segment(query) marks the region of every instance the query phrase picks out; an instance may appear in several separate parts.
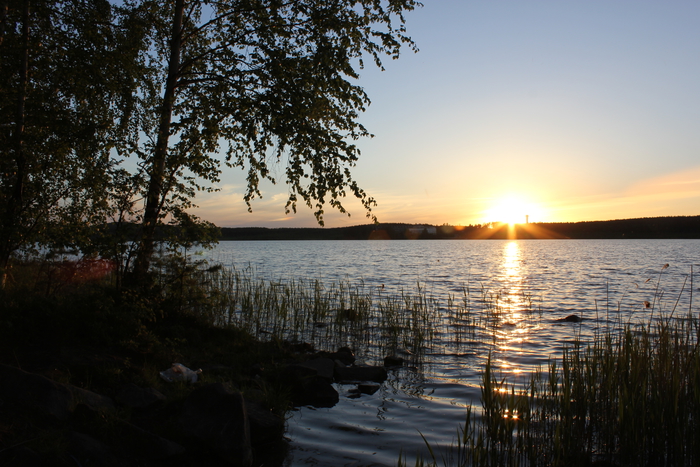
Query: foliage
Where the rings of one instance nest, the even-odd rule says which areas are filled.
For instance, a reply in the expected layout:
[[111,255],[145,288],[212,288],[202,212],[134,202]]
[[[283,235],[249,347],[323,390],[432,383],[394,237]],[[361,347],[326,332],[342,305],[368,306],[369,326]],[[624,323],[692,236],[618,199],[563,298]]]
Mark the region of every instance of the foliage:
[[[414,45],[405,34],[403,13],[419,5],[413,0],[348,0],[322,1],[232,0],[217,2],[179,0],[174,2],[152,0],[140,4],[151,13],[152,28],[146,61],[150,69],[141,84],[141,101],[138,131],[145,135],[139,147],[133,149],[147,175],[143,235],[136,264],[137,275],[142,275],[150,264],[156,224],[172,215],[184,218],[197,190],[211,190],[219,180],[222,162],[247,171],[246,204],[260,195],[260,180],[278,181],[273,165],[282,164],[289,191],[286,211],[295,211],[299,201],[315,209],[316,218],[322,224],[325,203],[345,213],[342,200],[348,192],[360,199],[369,213],[374,203],[351,177],[349,169],[356,162],[359,152],[353,141],[370,134],[356,119],[370,101],[362,88],[350,81],[359,78],[356,68],[364,66],[363,59],[369,57],[380,68],[383,54],[397,59],[402,44]],[[217,155],[224,152],[223,162]]]
[[[341,0],[327,1],[229,0],[216,3],[204,0],[127,0],[117,3],[106,0],[6,0],[0,9],[0,97],[0,270],[6,268],[14,252],[39,245],[70,247],[116,260],[123,271],[129,268],[136,255],[136,270],[147,272],[157,241],[169,240],[176,245],[208,244],[215,240],[216,228],[190,214],[197,191],[215,191],[224,164],[247,171],[246,204],[261,195],[260,181],[285,179],[290,188],[286,211],[296,211],[298,201],[311,207],[321,225],[326,204],[345,213],[342,200],[348,193],[360,199],[370,216],[374,202],[349,175],[360,153],[353,141],[370,134],[356,119],[370,102],[363,89],[355,83],[366,58],[381,68],[383,56],[397,58],[402,45],[415,48],[405,33],[403,14],[419,5],[415,0]],[[158,226],[166,223],[181,227],[174,238],[158,237]],[[132,229],[131,223],[141,223],[142,229]]]
[[132,106],[133,82],[129,75],[134,69],[139,35],[122,12],[105,0],[57,0],[37,2],[24,1],[7,1],[0,20],[0,75],[3,85],[0,89],[0,236],[0,268],[5,269],[13,252],[37,244],[81,246],[90,243],[88,226],[103,222],[109,206],[111,175],[117,164],[110,153],[129,138],[128,120]]

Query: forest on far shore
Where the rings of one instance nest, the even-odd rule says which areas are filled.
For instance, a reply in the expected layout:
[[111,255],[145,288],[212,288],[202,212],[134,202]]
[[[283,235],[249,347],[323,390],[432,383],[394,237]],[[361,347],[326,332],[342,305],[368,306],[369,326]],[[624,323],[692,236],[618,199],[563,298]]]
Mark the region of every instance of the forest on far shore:
[[677,216],[671,217],[642,218],[617,220],[558,223],[534,223],[510,225],[493,223],[464,226],[394,223],[383,223],[331,228],[271,228],[259,227],[221,228],[221,240],[353,240],[386,239],[398,240],[409,239],[695,239],[700,238],[700,216]]

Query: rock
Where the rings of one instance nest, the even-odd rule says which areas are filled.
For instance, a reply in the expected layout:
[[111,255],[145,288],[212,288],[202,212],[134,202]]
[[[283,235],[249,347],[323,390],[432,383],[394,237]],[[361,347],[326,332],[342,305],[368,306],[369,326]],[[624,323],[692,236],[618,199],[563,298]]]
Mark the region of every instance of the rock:
[[342,382],[355,382],[372,381],[381,383],[387,379],[387,372],[384,367],[372,366],[353,366],[349,367],[335,367],[335,376],[337,381]]
[[384,366],[389,367],[393,367],[402,366],[404,363],[404,359],[395,355],[389,355],[384,358]]
[[281,383],[291,388],[292,392],[292,404],[295,406],[303,406],[310,405],[316,407],[333,407],[339,400],[339,395],[328,379],[319,376],[314,368],[297,364],[291,365],[284,369],[281,375],[282,379]]
[[66,421],[75,409],[78,404],[84,404],[94,410],[105,410],[114,408],[114,403],[110,398],[73,386],[56,382],[42,376],[26,372],[17,368],[0,364],[0,398],[7,404],[19,408],[26,409],[50,416],[62,421]]
[[249,423],[251,442],[252,446],[256,446],[273,443],[277,441],[283,437],[285,426],[284,420],[264,408],[259,404],[253,401],[245,400],[245,405]]
[[555,321],[561,322],[565,322],[580,323],[584,319],[574,314],[568,316],[564,318],[558,319]]
[[133,383],[129,383],[121,388],[115,398],[118,403],[123,406],[126,407],[138,409],[146,409],[151,408],[161,403],[166,400],[165,396],[154,388],[141,388]]
[[172,458],[183,455],[186,452],[184,447],[170,440],[161,437],[125,421],[121,421],[118,425],[121,437],[126,441],[125,449],[132,454],[140,458],[154,460],[159,460]]
[[340,348],[333,354],[331,354],[331,358],[335,360],[336,359],[342,361],[346,365],[350,365],[354,364],[355,360],[355,356],[353,351],[349,347],[345,346]]
[[348,366],[343,362],[339,360],[335,359],[334,362],[335,366],[343,367]]
[[44,458],[34,451],[26,447],[27,446],[20,446],[5,448],[0,451],[0,464],[4,467],[43,467],[50,464],[49,460]]
[[297,392],[295,395],[295,405],[299,406],[306,405],[310,405],[318,408],[325,407],[327,408],[335,406],[339,400],[339,394],[330,382],[318,376],[305,380],[301,388],[302,393]]
[[116,457],[114,452],[110,447],[86,434],[72,431],[68,435],[68,448],[72,457],[82,465],[97,465],[106,467],[123,465],[122,460]]
[[355,356],[353,351],[348,347],[345,346],[340,348],[335,352],[331,353],[327,352],[318,352],[317,355],[335,360],[339,360],[346,365],[352,365],[355,361]]
[[[167,459],[184,454],[186,449],[174,442],[154,434],[125,420],[114,417],[105,418],[102,414],[80,403],[80,405],[76,407],[72,421],[74,425],[83,426],[83,431],[91,429],[99,424],[109,423],[111,435],[108,437],[104,436],[100,438],[101,442],[109,443],[114,452],[125,452],[130,456],[142,459],[154,460]],[[82,445],[86,445],[86,437],[76,438]],[[100,450],[99,446],[93,443],[87,443],[91,449],[94,448]]]
[[310,368],[315,370],[317,375],[332,382],[334,371],[335,363],[332,359],[323,357],[305,361],[298,365],[305,367]]
[[252,462],[252,454],[249,424],[245,403],[242,394],[229,391],[222,383],[214,383],[199,388],[192,392],[186,400],[179,418],[179,423],[185,435],[194,439],[211,450],[219,457],[236,467],[249,467]]
[[361,393],[369,395],[372,395],[376,393],[380,388],[380,384],[372,383],[362,383],[358,384],[358,389]]
[[316,376],[318,376],[318,370],[309,366],[304,365],[300,364],[291,364],[286,367],[282,372],[283,376],[287,381],[294,382],[301,378],[306,378]]
[[296,352],[309,353],[314,352],[315,349],[313,344],[304,342],[300,343],[291,343],[290,346],[291,350],[295,351]]

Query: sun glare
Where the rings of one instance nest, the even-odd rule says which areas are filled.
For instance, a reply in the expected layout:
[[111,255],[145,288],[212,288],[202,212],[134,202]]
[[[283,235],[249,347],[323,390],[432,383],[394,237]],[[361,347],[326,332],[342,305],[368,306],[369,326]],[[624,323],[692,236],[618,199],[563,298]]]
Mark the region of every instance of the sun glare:
[[526,223],[533,220],[533,215],[538,214],[540,210],[532,203],[528,201],[525,197],[517,195],[511,195],[497,200],[494,205],[485,211],[485,222],[496,222],[512,224]]

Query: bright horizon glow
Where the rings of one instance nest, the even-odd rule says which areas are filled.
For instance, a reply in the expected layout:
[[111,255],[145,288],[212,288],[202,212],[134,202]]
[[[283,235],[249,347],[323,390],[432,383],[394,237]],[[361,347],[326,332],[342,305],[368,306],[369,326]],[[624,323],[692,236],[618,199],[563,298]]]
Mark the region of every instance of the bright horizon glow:
[[508,224],[512,226],[516,224],[523,224],[527,222],[536,222],[542,218],[543,209],[527,199],[524,195],[511,194],[501,198],[491,207],[485,211],[483,218],[483,223],[495,222]]

